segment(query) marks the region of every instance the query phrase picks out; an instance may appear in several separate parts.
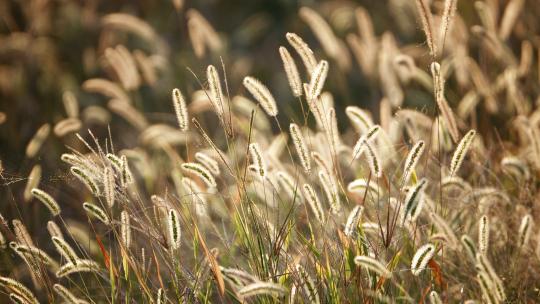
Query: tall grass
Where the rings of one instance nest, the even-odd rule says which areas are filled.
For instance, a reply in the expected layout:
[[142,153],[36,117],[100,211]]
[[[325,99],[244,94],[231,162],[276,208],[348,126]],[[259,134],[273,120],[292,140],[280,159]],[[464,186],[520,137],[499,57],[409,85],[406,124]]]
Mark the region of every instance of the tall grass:
[[[132,15],[117,13],[101,16],[100,75],[80,83],[84,94],[99,95],[107,106],[80,103],[71,91],[62,95],[67,116],[38,128],[22,152],[33,170],[19,182],[10,167],[0,171],[5,199],[0,223],[1,291],[15,303],[303,303],[491,303],[539,301],[540,238],[537,231],[540,165],[540,140],[538,100],[540,70],[534,69],[537,28],[530,20],[518,18],[526,6],[522,0],[512,0],[504,7],[493,1],[466,3],[416,0],[386,3],[394,14],[398,5],[406,13],[394,21],[423,29],[426,40],[406,45],[388,30],[380,35],[370,11],[358,6],[349,16],[359,27],[342,33],[332,16],[346,11],[301,7],[297,15],[313,32],[284,34],[273,55],[282,62],[277,73],[284,85],[276,89],[253,69],[240,76],[242,62],[228,63],[226,38],[196,9],[186,10],[187,31],[195,57],[211,62],[205,69],[186,71],[193,79],[167,88],[167,108],[159,113],[145,113],[140,91],[163,89],[159,78],[167,72],[167,55],[156,50],[168,44],[147,22]],[[342,110],[343,98],[356,89],[348,81],[356,69],[382,97],[372,112],[359,101]],[[47,142],[54,140],[64,143],[54,168],[39,166],[55,152]],[[131,45],[126,35],[155,51],[143,51]],[[174,1],[180,18],[184,18],[182,1]],[[411,96],[420,96],[426,100],[421,108]],[[464,15],[475,13],[477,20]]]

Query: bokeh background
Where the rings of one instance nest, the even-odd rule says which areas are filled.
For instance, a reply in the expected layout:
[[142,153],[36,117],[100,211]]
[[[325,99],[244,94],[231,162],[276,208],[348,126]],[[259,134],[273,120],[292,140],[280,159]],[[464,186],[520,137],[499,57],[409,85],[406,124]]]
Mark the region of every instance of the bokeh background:
[[[85,79],[107,76],[102,60],[104,49],[122,43],[132,50],[137,49],[149,54],[159,55],[161,60],[157,65],[157,77],[152,84],[143,83],[136,93],[137,106],[151,118],[171,115],[170,90],[179,87],[189,93],[201,88],[187,68],[191,69],[204,81],[204,70],[208,64],[220,65],[220,57],[227,69],[231,95],[242,90],[240,81],[247,74],[254,74],[269,86],[281,106],[290,105],[289,112],[298,113],[297,104],[290,94],[278,51],[279,45],[286,45],[285,32],[299,33],[320,54],[320,47],[312,32],[298,16],[298,9],[303,6],[312,6],[324,16],[339,37],[345,38],[347,34],[356,30],[354,9],[360,5],[366,8],[372,16],[376,32],[392,31],[401,44],[421,45],[423,37],[415,15],[414,5],[403,5],[402,1],[290,1],[280,0],[258,1],[166,1],[98,1],[42,0],[20,1],[5,0],[0,2],[0,110],[8,116],[0,129],[0,155],[6,168],[24,174],[29,165],[21,152],[39,126],[45,123],[54,123],[66,116],[61,95],[68,90],[74,93],[83,111],[85,107],[93,105],[105,107],[107,100],[101,96],[88,93],[80,88]],[[327,88],[333,92],[339,114],[348,103],[374,109],[383,94],[361,73],[351,53],[352,67],[347,73],[334,68]],[[193,8],[198,10],[218,32],[224,44],[222,51],[200,58],[195,56],[189,39],[186,12]],[[134,35],[106,29],[101,19],[110,13],[124,13],[139,17],[155,30],[156,38],[149,42]],[[46,143],[48,151],[63,149],[63,141],[53,138]],[[422,103],[423,96],[417,97],[413,86],[408,94],[407,103]],[[112,117],[111,125],[124,123]],[[59,154],[49,153],[45,157],[55,158]]]
[[[39,162],[48,187],[53,188],[65,179],[65,167],[59,167],[59,156],[69,147],[81,146],[72,133],[62,136],[48,136],[41,151],[48,151],[29,159],[23,151],[38,128],[44,124],[53,125],[67,117],[62,95],[70,91],[78,102],[83,123],[82,133],[91,128],[98,138],[107,137],[109,125],[118,149],[136,146],[138,138],[126,121],[109,112],[104,120],[96,122],[85,110],[107,109],[108,97],[83,90],[81,86],[88,78],[116,79],[104,57],[105,50],[121,44],[131,51],[140,53],[152,66],[152,75],[128,92],[136,107],[151,122],[175,123],[170,95],[172,88],[178,87],[188,96],[205,86],[205,69],[208,64],[225,67],[230,96],[245,93],[240,81],[247,75],[255,75],[270,88],[284,114],[279,118],[286,121],[299,117],[298,101],[291,95],[278,51],[279,45],[287,45],[285,33],[297,32],[314,50],[318,58],[328,59],[314,33],[299,15],[299,8],[312,7],[328,22],[337,37],[346,42],[351,33],[359,32],[354,10],[363,6],[371,17],[376,36],[391,32],[401,52],[414,58],[417,67],[427,73],[431,60],[413,1],[403,0],[322,1],[254,0],[250,1],[230,0],[198,0],[120,1],[30,0],[26,1],[4,0],[0,2],[0,155],[9,188],[7,197],[16,201],[32,167]],[[332,67],[325,88],[332,92],[341,129],[347,128],[343,109],[348,105],[356,105],[369,110],[376,116],[384,92],[375,79],[362,71],[349,44],[345,44],[348,68],[338,68],[335,60],[329,59]],[[527,0],[505,45],[518,58],[522,48],[521,41],[526,39],[537,50],[540,6],[532,0]],[[194,10],[201,14],[216,31],[222,44],[218,50],[206,52],[205,56],[196,56],[189,35],[188,26],[189,14]],[[457,35],[467,41],[469,57],[474,58],[491,83],[503,70],[493,66],[494,59],[480,39],[467,31]],[[416,82],[403,87],[404,106],[416,108],[431,115],[436,111],[431,92]],[[106,24],[106,17],[120,13],[136,17],[151,30],[147,38]],[[477,128],[496,129],[504,137],[512,136],[506,132],[508,122],[503,112],[488,115],[480,108],[473,118]],[[468,29],[482,22],[471,1],[458,1],[459,18],[456,22]],[[523,95],[532,100],[538,95],[537,69],[530,68],[530,77],[521,78]],[[469,88],[449,78],[446,94],[451,105],[455,106]],[[498,9],[495,18],[499,18],[507,1],[488,0],[489,5]],[[444,1],[432,1],[432,7],[440,12]],[[12,211],[9,204],[0,207],[7,216]],[[219,127],[215,120],[209,119],[206,125]],[[448,43],[446,53],[453,53],[453,44]]]
[[[350,42],[352,35],[361,35],[362,30],[355,15],[361,6],[370,14],[377,40],[385,33],[391,32],[396,51],[413,59],[421,78],[430,80],[429,67],[431,60],[414,2],[410,0],[306,1],[271,0],[0,0],[0,159],[1,163],[0,212],[7,219],[22,218],[35,240],[48,239],[43,212],[34,204],[21,203],[30,172],[38,163],[42,169],[41,188],[54,195],[63,207],[64,216],[87,220],[80,210],[82,184],[73,183],[66,165],[60,162],[60,155],[70,148],[78,150],[83,146],[73,132],[60,136],[51,131],[37,155],[29,157],[25,153],[28,144],[38,129],[46,123],[52,128],[68,116],[65,105],[66,94],[77,100],[82,127],[79,132],[88,139],[88,128],[100,139],[112,137],[116,150],[135,148],[142,142],[139,134],[125,118],[109,108],[109,98],[84,88],[85,80],[97,78],[119,81],[107,57],[106,51],[121,45],[132,53],[142,77],[135,87],[125,89],[134,107],[151,124],[163,123],[174,127],[176,122],[171,101],[171,89],[180,88],[190,102],[197,98],[192,95],[206,86],[205,68],[211,64],[224,69],[230,95],[247,94],[242,85],[243,76],[253,75],[266,84],[277,100],[283,125],[299,119],[301,111],[298,101],[292,96],[278,51],[279,46],[288,44],[284,34],[291,32],[299,34],[314,50],[317,58],[329,60],[331,68],[324,89],[332,92],[340,129],[343,134],[351,134],[344,110],[347,105],[355,105],[371,111],[377,120],[384,91],[377,73],[369,74],[359,61]],[[540,6],[537,0],[526,0],[509,36],[504,41],[504,51],[512,64],[498,58],[475,25],[487,23],[478,12],[473,1],[458,1],[459,18],[455,19],[455,30],[450,34],[443,58],[453,60],[459,55],[456,46],[466,47],[466,55],[473,59],[488,85],[493,87],[498,76],[518,65],[524,49],[522,42],[527,41],[533,54],[524,74],[516,79],[519,97],[500,91],[496,97],[502,102],[514,99],[530,108],[522,110],[527,113],[536,105],[540,86],[538,79],[539,22]],[[459,120],[490,139],[505,140],[515,136],[509,127],[517,110],[504,108],[492,112],[481,103],[479,107]],[[310,7],[322,16],[345,47],[339,58],[330,58],[305,19],[298,16],[301,7]],[[399,80],[404,97],[402,107],[416,109],[432,117],[437,113],[433,93],[420,81]],[[217,34],[220,45],[202,54],[196,54],[189,28],[190,19],[201,21],[200,15]],[[468,91],[484,91],[469,78],[461,79],[453,76],[448,78],[446,96],[451,106],[456,109]],[[134,17],[141,31],[137,32],[111,21],[117,15]],[[486,0],[493,12],[493,20],[500,20],[508,0]],[[200,118],[209,133],[221,127],[213,114],[202,113]],[[428,1],[434,11],[441,12],[444,1]],[[0,271],[13,268],[2,255]],[[376,52],[371,65],[378,70],[380,62]],[[297,64],[305,77],[305,71],[297,57]],[[486,143],[489,152],[498,145]]]

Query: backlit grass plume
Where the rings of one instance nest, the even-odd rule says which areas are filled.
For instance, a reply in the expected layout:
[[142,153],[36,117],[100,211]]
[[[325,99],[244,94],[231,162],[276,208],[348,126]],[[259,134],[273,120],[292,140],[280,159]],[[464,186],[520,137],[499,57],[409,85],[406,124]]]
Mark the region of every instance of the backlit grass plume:
[[420,247],[415,253],[411,263],[411,271],[413,275],[418,276],[422,271],[426,269],[428,263],[433,257],[435,253],[435,246],[431,244],[427,244]]

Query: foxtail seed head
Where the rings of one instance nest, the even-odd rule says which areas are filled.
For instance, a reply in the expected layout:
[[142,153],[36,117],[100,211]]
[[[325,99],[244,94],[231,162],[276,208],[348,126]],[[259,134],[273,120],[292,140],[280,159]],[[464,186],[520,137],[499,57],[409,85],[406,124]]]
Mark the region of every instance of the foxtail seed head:
[[175,88],[172,92],[172,96],[173,104],[178,124],[181,131],[187,131],[189,128],[189,118],[188,114],[187,107],[184,97],[179,89]]
[[413,275],[418,276],[426,267],[428,263],[431,259],[435,253],[435,246],[431,244],[428,244],[424,245],[418,249],[413,257],[411,265],[411,271]]
[[243,83],[244,87],[249,91],[260,104],[267,114],[274,117],[277,116],[278,112],[277,106],[274,98],[266,86],[264,85],[258,80],[250,76],[244,77]]

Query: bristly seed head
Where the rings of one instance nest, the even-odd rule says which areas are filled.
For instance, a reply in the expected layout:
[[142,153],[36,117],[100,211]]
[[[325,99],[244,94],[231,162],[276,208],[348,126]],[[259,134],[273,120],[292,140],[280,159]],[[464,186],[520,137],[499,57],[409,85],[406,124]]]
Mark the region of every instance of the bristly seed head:
[[249,151],[251,156],[251,160],[253,164],[252,167],[256,173],[261,179],[265,179],[267,175],[267,167],[266,162],[261,152],[261,151],[260,147],[258,143],[251,143],[249,146]]
[[420,139],[413,147],[409,153],[406,160],[404,168],[402,180],[402,184],[405,185],[408,183],[409,179],[423,153],[425,148],[425,142],[421,140]]
[[486,255],[488,250],[489,244],[490,228],[489,219],[487,215],[483,215],[480,219],[479,223],[478,232],[478,236],[479,252],[484,255]]
[[274,98],[266,86],[264,85],[258,80],[250,76],[244,77],[243,83],[244,87],[252,94],[262,107],[268,115],[273,117],[277,116],[278,112],[277,106]]
[[435,253],[435,246],[431,244],[427,244],[425,245],[424,245],[418,249],[413,257],[411,265],[411,270],[413,274],[413,275],[418,276],[426,267],[428,263],[431,259]]
[[172,92],[172,96],[173,104],[179,127],[181,131],[187,131],[189,128],[189,119],[188,115],[187,106],[184,97],[179,89],[175,88]]
[[319,97],[321,93],[327,77],[328,73],[329,66],[327,61],[321,60],[314,70],[311,75],[311,79],[309,85],[309,95],[306,97],[313,100]]
[[175,250],[179,248],[180,247],[181,237],[181,232],[180,221],[179,216],[177,211],[171,208],[168,212],[168,227],[169,237],[171,249]]
[[302,88],[302,82],[296,65],[292,57],[289,52],[285,47],[281,46],[279,50],[280,55],[283,62],[284,68],[288,79],[289,85],[293,93],[293,96],[298,97],[302,96],[303,89]]
[[470,130],[461,140],[458,145],[452,157],[450,168],[450,175],[452,176],[456,174],[460,167],[473,141],[476,134],[476,130]]
[[311,169],[311,160],[309,150],[303,135],[300,128],[297,124],[291,123],[290,126],[290,131],[291,137],[301,164],[305,172],[309,172]]
[[197,163],[182,163],[181,168],[187,172],[194,174],[197,176],[206,183],[208,187],[213,188],[217,187],[217,184],[215,179],[211,172],[203,166]]
[[37,188],[33,188],[31,191],[32,195],[44,204],[49,210],[53,216],[56,216],[60,214],[61,210],[58,204],[54,198],[47,193]]

